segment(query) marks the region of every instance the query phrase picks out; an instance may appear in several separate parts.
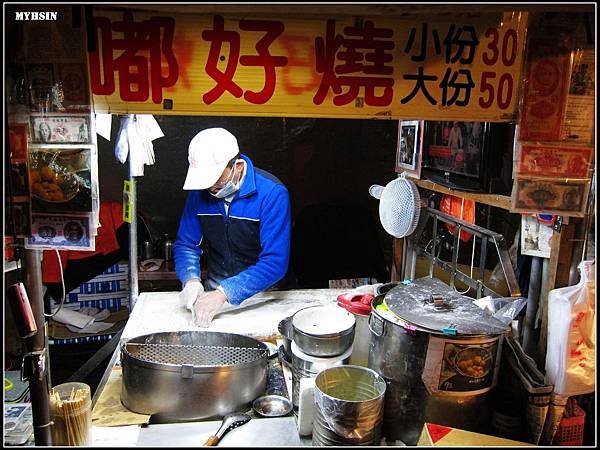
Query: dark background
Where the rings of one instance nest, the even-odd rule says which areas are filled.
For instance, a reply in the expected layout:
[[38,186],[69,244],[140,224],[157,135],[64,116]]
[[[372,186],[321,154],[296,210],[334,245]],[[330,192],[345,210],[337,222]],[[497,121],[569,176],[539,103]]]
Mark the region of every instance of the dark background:
[[[356,206],[356,214],[376,226],[378,243],[385,253],[388,265],[391,257],[392,238],[379,226],[378,213],[379,202],[368,194],[368,188],[373,184],[384,185],[396,177],[395,165],[398,125],[397,120],[307,119],[240,117],[176,116],[155,116],[165,136],[154,141],[155,164],[144,168],[144,176],[137,178],[138,208],[149,220],[158,233],[175,237],[187,194],[182,188],[188,168],[188,146],[191,139],[202,129],[213,127],[224,127],[237,137],[240,151],[250,157],[256,167],[266,170],[279,178],[289,190],[294,223],[300,211],[310,205],[348,206],[344,211],[352,211]],[[114,147],[120,124],[119,116],[112,119],[111,142],[98,136],[100,193],[102,200],[122,201],[123,180],[128,177],[128,163],[120,164],[114,155]],[[352,229],[354,221],[345,213],[345,227]],[[348,246],[357,246],[359,242],[348,242]]]

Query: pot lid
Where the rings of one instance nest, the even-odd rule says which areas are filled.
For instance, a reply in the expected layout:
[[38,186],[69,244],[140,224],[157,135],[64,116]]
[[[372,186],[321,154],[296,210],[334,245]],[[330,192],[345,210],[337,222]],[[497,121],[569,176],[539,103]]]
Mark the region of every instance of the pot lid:
[[385,302],[390,311],[401,319],[426,329],[450,335],[490,335],[501,334],[508,328],[488,313],[473,303],[473,299],[460,294],[447,284],[436,278],[425,277],[419,279],[403,283],[390,290],[385,296]]

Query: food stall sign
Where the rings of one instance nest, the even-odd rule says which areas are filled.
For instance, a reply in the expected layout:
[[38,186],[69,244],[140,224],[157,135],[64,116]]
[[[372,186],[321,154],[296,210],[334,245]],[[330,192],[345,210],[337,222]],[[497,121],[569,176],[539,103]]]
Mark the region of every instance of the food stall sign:
[[97,9],[94,18],[95,51],[88,54],[91,87],[96,113],[192,115],[264,116],[449,120],[511,121],[517,118],[526,30],[526,13],[516,12],[403,17],[397,18],[327,17],[320,19],[272,18],[210,14],[170,14],[124,10],[119,12]]

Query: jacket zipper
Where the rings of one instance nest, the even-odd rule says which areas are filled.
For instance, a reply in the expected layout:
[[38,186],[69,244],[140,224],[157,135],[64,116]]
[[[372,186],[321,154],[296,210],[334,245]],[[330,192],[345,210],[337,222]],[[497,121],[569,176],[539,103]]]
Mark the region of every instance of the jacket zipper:
[[[234,273],[234,269],[232,266],[233,262],[233,253],[230,239],[229,230],[229,213],[233,200],[233,198],[231,202],[223,201],[223,206],[226,212],[225,221],[225,230],[230,260],[229,272],[230,276]],[[225,209],[225,203],[228,203],[228,207]]]

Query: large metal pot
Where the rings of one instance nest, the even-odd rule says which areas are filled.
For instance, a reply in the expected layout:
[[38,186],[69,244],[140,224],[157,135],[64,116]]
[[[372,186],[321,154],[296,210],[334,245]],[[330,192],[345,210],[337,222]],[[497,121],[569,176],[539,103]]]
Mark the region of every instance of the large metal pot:
[[[421,278],[406,286],[400,285],[384,296],[375,297],[369,321],[371,335],[368,367],[380,374],[387,382],[384,413],[383,434],[387,440],[400,440],[407,445],[416,445],[425,422],[485,433],[490,419],[489,397],[497,379],[504,326],[473,304],[471,299],[461,296],[441,281],[433,278]],[[466,371],[470,360],[473,370]]]
[[345,353],[352,345],[354,338],[356,320],[352,314],[337,305],[330,305],[326,306],[315,306],[304,308],[296,312],[292,317],[293,340],[300,350],[310,356],[323,357],[333,357]]
[[250,337],[234,334],[202,331],[156,333],[137,337],[121,344],[122,383],[121,400],[128,409],[143,414],[154,415],[158,420],[171,421],[196,420],[221,417],[229,413],[240,410],[265,392],[269,349],[265,344]]

